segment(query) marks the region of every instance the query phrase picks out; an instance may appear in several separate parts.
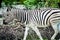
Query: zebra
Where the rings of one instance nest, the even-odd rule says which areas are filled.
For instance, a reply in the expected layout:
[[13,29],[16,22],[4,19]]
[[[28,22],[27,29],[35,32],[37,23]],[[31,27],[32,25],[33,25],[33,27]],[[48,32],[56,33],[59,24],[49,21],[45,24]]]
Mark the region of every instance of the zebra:
[[59,24],[60,22],[60,9],[51,8],[47,8],[42,10],[41,9],[37,9],[27,10],[18,9],[14,9],[10,11],[12,15],[13,12],[13,15],[8,17],[5,21],[5,22],[9,22],[7,21],[11,22],[7,19],[12,18],[9,20],[13,19],[13,16],[16,18],[22,23],[26,26],[25,31],[25,32],[23,40],[26,40],[26,38],[28,34],[28,30],[31,28],[34,30],[40,39],[40,40],[44,40],[43,39],[37,27],[47,27],[52,26],[52,28],[53,28],[55,32],[51,38],[51,40],[55,40],[54,39],[58,33],[60,31],[56,30],[59,28],[57,28],[57,24]]

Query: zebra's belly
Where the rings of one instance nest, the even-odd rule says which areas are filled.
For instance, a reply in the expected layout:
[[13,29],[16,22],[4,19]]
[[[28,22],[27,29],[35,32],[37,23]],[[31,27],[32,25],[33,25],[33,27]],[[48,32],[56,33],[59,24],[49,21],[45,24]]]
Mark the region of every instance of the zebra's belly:
[[37,27],[48,27],[50,25],[47,25],[35,24]]
[[33,25],[37,27],[48,27],[50,25],[46,24],[48,25],[43,25],[33,22],[35,23],[31,22],[27,25],[32,26],[33,26]]

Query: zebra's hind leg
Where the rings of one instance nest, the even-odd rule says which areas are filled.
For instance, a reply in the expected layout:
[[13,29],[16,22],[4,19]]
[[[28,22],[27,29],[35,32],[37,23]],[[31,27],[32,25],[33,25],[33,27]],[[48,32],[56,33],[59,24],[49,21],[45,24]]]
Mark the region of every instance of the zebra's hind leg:
[[37,27],[36,26],[32,26],[34,27],[31,27],[36,33],[40,39],[40,40],[44,40],[43,39]]
[[26,40],[28,33],[29,27],[26,27],[25,30],[24,36],[23,40]]
[[52,28],[53,28],[55,32],[53,36],[52,35],[51,40],[56,40],[54,39],[58,33],[57,23],[53,23],[55,24],[52,24]]

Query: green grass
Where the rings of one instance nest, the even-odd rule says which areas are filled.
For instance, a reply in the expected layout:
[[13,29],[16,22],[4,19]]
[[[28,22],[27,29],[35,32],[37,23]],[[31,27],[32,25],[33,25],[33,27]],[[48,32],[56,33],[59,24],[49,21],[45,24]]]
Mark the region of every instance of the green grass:
[[[35,34],[28,34],[27,39],[28,40],[40,40],[38,36]],[[49,40],[45,38],[44,38],[44,40]]]
[[[28,35],[27,40],[41,40],[36,36],[32,36]],[[45,39],[43,40],[49,40],[47,39],[43,38]]]

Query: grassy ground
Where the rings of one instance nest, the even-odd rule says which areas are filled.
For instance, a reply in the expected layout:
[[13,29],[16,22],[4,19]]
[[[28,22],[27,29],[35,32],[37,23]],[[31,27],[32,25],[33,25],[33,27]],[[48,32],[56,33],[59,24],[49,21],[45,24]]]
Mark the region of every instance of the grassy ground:
[[[31,35],[32,36],[28,35],[27,40],[41,40],[37,37],[39,36],[35,36]],[[43,38],[45,39],[43,40],[49,40],[47,39]]]
[[[38,36],[37,37],[36,33],[30,33],[29,35],[28,33],[27,40],[40,40]],[[45,37],[44,40],[47,40]]]

